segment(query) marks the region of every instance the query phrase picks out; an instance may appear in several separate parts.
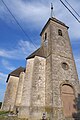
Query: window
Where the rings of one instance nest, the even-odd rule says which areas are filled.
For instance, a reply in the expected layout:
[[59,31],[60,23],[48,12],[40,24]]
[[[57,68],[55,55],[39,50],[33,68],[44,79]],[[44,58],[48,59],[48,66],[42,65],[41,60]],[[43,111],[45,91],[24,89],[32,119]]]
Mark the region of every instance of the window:
[[47,33],[45,33],[45,40],[47,40]]
[[47,46],[48,44],[47,33],[45,33],[44,38],[44,46]]
[[64,70],[68,70],[69,68],[68,64],[64,62],[62,63],[62,67]]
[[58,35],[62,36],[62,30],[58,29]]

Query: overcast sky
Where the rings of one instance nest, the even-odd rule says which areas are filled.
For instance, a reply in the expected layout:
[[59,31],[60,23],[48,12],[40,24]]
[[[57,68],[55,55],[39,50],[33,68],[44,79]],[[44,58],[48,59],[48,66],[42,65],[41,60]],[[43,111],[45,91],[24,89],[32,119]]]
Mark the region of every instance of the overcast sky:
[[[24,29],[25,30],[28,37],[25,37],[24,33],[22,32],[17,24],[4,5],[0,0],[0,101],[4,100],[3,99],[4,93],[6,86],[6,81],[5,83],[8,74],[12,71],[20,66],[21,66],[25,67],[26,63],[26,62],[25,58],[32,52],[36,49],[33,44],[34,43],[37,47],[37,49],[40,45],[40,33],[43,27],[50,16],[50,4],[53,3],[54,9],[54,13],[55,17],[65,23],[65,24],[69,26],[69,34],[72,47],[75,60],[77,68],[79,78],[80,80],[80,25],[76,20],[68,11],[60,2],[59,0],[4,0],[6,4],[12,13],[16,18]],[[78,0],[68,0],[68,1],[79,14],[80,12],[80,1]],[[62,0],[64,1],[66,0]]]

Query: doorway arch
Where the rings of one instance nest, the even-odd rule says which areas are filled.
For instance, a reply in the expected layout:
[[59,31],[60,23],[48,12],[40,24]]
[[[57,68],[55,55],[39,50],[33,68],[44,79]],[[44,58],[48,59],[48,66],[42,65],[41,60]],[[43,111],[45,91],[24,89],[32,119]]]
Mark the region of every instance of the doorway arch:
[[67,84],[63,84],[61,90],[61,95],[63,104],[63,108],[64,116],[67,117],[73,117],[73,114],[76,113],[76,109],[75,96],[74,90],[72,86]]

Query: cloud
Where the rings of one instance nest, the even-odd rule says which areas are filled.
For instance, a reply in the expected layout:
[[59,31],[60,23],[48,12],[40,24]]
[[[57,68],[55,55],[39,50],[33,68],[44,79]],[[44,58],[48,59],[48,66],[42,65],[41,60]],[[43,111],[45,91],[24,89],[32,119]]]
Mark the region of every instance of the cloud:
[[17,69],[15,67],[10,64],[7,60],[3,59],[2,61],[2,65],[8,70],[12,70]]
[[34,45],[30,42],[28,41],[20,40],[18,44],[19,46],[19,50],[20,48],[23,52],[24,55],[25,53],[25,55],[29,52],[31,52],[35,50],[36,49]]
[[[18,1],[14,0],[6,0],[5,4],[6,2],[6,4],[9,8],[13,15],[19,20],[23,21],[25,23],[32,22],[33,23],[37,23],[35,24],[40,25],[43,20],[45,20],[46,17],[48,17],[49,9],[48,5],[42,4],[44,3],[39,1],[35,2],[37,1],[31,2],[33,1],[27,2],[29,1],[25,2],[21,0],[16,0]],[[12,17],[9,13],[5,7],[2,3],[1,1],[0,4],[1,2],[1,6],[0,10],[1,16],[0,17],[4,19],[6,14],[7,17],[7,14],[9,19],[8,20],[12,18]]]
[[[34,26],[37,30],[37,27],[42,27],[42,25],[44,25],[47,20],[50,16],[50,6],[51,2],[53,2],[52,0],[48,1],[49,0],[43,1],[45,0],[36,0],[38,1],[34,0],[27,1],[21,0],[6,0],[5,2],[13,14],[17,19],[20,23],[24,25],[24,27],[26,26],[30,28],[30,29],[34,29]],[[80,35],[79,24],[76,20],[69,12],[61,3],[60,1],[54,1],[53,5],[54,7],[54,13],[56,18],[58,18],[69,26],[70,27],[69,31],[71,40],[72,39],[79,39]],[[4,19],[5,23],[7,20],[8,23],[9,21],[15,23],[12,17],[9,13],[5,7],[2,3],[1,1],[0,3],[0,17]],[[80,13],[80,1],[77,0],[77,1],[70,0],[69,2],[78,13]],[[6,17],[6,21],[5,20],[5,16]],[[63,0],[64,2],[66,1],[64,0]]]
[[0,101],[4,100],[3,99],[4,94],[5,92],[6,86],[7,74],[0,72]]
[[[75,19],[68,11],[60,2],[59,0],[40,0],[4,0],[4,1],[7,5],[13,14],[17,19],[22,26],[26,29],[27,28],[34,31],[36,29],[41,29],[42,27],[50,16],[50,6],[51,2],[53,2],[54,10],[55,17],[59,19],[69,26],[69,30],[70,38],[73,40],[79,40],[80,38],[80,28],[79,24]],[[16,45],[14,49],[5,49],[7,48],[1,49],[0,47],[0,57],[4,58],[2,62],[4,66],[7,69],[9,69],[9,65],[11,70],[12,69],[15,68],[7,61],[5,61],[5,58],[20,60],[21,58],[22,60],[24,59],[31,53],[35,50],[35,48],[31,42],[23,40],[19,40],[19,41]],[[1,19],[5,22],[11,27],[16,27],[17,24],[16,24],[14,20],[5,7],[1,1],[0,2],[0,19]],[[0,73],[0,92],[4,93],[5,88],[4,90],[6,83],[5,85],[6,78],[7,80],[7,75],[4,73]],[[78,0],[70,0],[69,2],[78,13],[80,13],[80,1]],[[80,79],[80,60],[79,49],[75,57],[75,60],[78,72],[79,77]],[[2,99],[1,95],[3,94],[0,94],[0,99]]]
[[[35,50],[35,48],[33,44],[31,42],[23,40],[19,40],[14,49],[10,50],[4,49],[0,49],[0,57],[2,57],[2,61],[1,62],[4,67],[5,68],[9,70],[13,70],[16,68],[10,64],[7,60],[4,59],[6,58],[11,59],[15,59],[20,60],[20,59],[24,60],[29,54]],[[5,74],[1,72],[0,73],[0,99],[2,102],[5,91],[6,87],[7,74]]]
[[[69,26],[69,34],[71,39],[74,40],[79,40],[80,35],[79,30],[79,23],[78,22],[71,14],[63,5],[60,1],[58,9],[56,10],[55,11],[58,18],[62,21]],[[80,1],[76,1],[70,0],[69,2],[74,9],[79,13],[80,13],[80,6],[79,8],[80,4]],[[56,2],[55,7],[56,9],[58,5],[58,4]],[[75,14],[71,8],[69,7],[70,10]],[[65,4],[65,0],[61,0],[64,1]],[[68,6],[67,3],[66,5]],[[80,18],[78,18],[79,19],[80,21]]]
[[1,72],[0,73],[0,83],[4,84],[4,80],[5,82],[7,78],[7,74],[5,74]]
[[[24,59],[31,53],[36,49],[32,43],[28,41],[20,40],[19,41],[15,48],[11,50],[1,49],[0,50],[0,56],[4,58],[15,59],[19,60],[20,59]],[[6,65],[7,68],[9,65],[6,61],[4,61],[2,62]]]
[[74,60],[77,62],[80,63],[80,58],[78,58]]

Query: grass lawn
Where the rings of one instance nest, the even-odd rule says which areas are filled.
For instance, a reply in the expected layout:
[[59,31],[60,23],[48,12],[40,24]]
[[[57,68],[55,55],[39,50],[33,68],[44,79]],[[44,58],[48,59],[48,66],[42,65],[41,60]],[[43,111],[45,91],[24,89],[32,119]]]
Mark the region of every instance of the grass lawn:
[[16,116],[8,116],[9,111],[0,111],[0,120],[29,120],[27,119],[21,119]]
[[11,116],[13,117],[5,116],[0,116],[0,120],[28,120],[26,119],[22,119],[15,117]]

